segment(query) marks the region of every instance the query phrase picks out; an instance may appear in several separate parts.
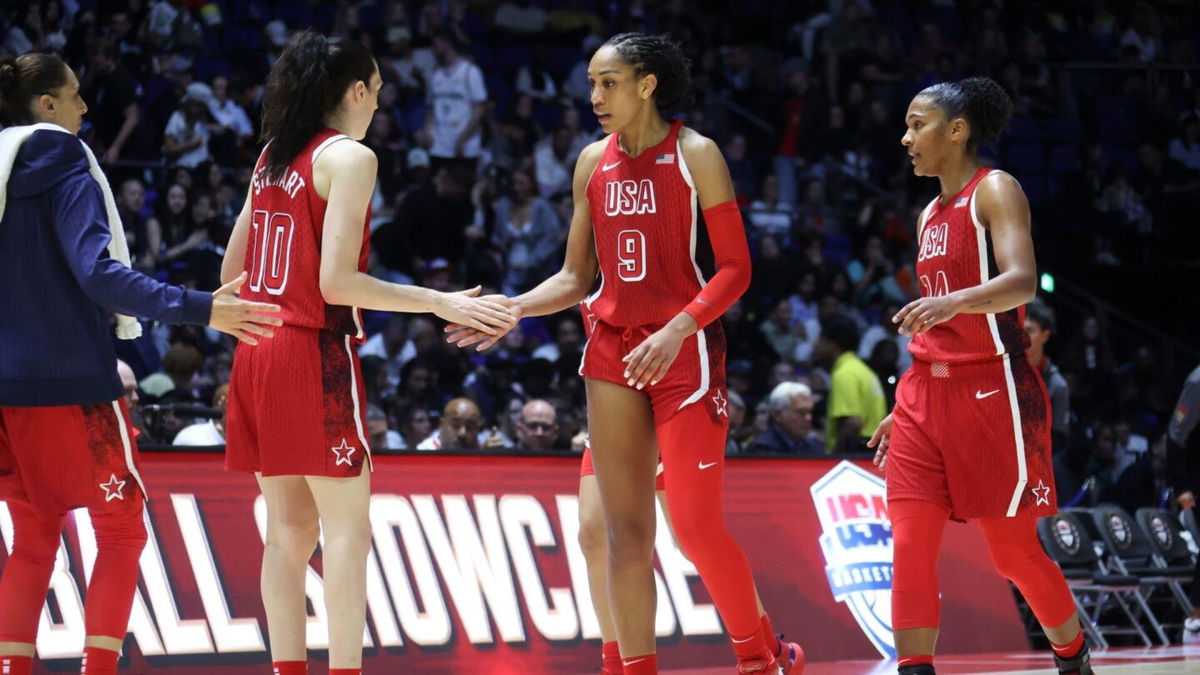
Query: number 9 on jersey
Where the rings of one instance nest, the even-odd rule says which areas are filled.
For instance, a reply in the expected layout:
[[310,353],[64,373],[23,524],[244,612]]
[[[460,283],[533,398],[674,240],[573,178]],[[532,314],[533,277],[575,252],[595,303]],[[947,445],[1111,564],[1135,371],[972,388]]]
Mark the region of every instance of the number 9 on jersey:
[[628,282],[638,282],[645,278],[646,270],[646,242],[644,234],[637,230],[623,230],[618,233],[617,239],[618,267],[617,265],[618,275],[621,280]]

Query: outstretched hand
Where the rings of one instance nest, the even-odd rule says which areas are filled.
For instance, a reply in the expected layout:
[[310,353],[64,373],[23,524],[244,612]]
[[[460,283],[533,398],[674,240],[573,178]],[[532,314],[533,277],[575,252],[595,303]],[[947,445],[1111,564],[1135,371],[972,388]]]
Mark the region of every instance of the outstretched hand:
[[282,319],[275,315],[281,310],[279,305],[241,300],[235,294],[249,277],[244,270],[237,278],[222,286],[212,294],[212,305],[209,324],[212,328],[231,335],[241,341],[254,346],[259,342],[255,336],[273,337],[274,333],[271,327],[283,325]]
[[[508,333],[520,319],[520,310],[512,299],[500,294],[495,294],[474,298],[479,302],[501,308],[509,319],[505,325],[492,327],[474,325],[463,321],[456,321],[443,316],[450,322],[444,329],[447,334],[447,342],[462,347],[476,345],[476,351],[483,351],[491,347]],[[479,293],[478,287],[461,293]]]
[[482,287],[477,287],[457,292],[439,294],[439,301],[433,309],[433,313],[453,325],[457,325],[491,336],[498,336],[508,332],[515,325],[516,320],[509,310],[510,300],[501,295],[478,296]]

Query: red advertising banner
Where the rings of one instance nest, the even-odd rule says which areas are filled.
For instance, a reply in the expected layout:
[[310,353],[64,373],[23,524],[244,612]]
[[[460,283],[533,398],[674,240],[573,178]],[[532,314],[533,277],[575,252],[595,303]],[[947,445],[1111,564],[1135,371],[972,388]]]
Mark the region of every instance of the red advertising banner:
[[[374,544],[368,566],[368,626],[364,634],[364,673],[593,673],[599,662],[598,629],[587,591],[584,561],[576,543],[578,457],[451,456],[432,454],[377,457],[371,511]],[[759,591],[776,627],[804,646],[810,661],[875,658],[890,652],[891,532],[880,477],[867,463],[745,458],[728,462],[725,500],[728,523],[754,565]],[[231,674],[270,673],[259,581],[265,509],[252,476],[224,473],[220,454],[144,454],[143,476],[151,495],[147,520],[152,536],[141,561],[141,578],[122,665],[134,673]],[[992,652],[1027,648],[1008,584],[994,573],[980,533],[974,526],[950,525],[945,538],[940,576],[943,591],[941,653]],[[691,564],[680,553],[660,518],[656,548],[659,654],[663,669],[734,664],[723,626]],[[84,637],[82,599],[96,551],[87,512],[77,511],[64,537],[39,635],[40,673],[77,669]],[[307,635],[313,661],[324,660],[326,627],[318,553],[306,578],[311,612]],[[0,503],[0,562],[5,562],[13,531],[8,511]]]

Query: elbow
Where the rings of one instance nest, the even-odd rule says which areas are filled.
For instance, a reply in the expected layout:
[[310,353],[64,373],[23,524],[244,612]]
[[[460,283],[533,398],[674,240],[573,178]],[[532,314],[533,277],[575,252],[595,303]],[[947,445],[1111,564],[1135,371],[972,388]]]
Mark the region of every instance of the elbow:
[[319,276],[319,289],[323,299],[327,304],[334,305],[341,305],[350,304],[344,301],[345,297],[344,285],[341,278],[336,274],[322,269]]
[[1023,276],[1021,287],[1023,293],[1021,301],[1023,304],[1031,302],[1036,299],[1038,287],[1038,276],[1036,271],[1032,271]]

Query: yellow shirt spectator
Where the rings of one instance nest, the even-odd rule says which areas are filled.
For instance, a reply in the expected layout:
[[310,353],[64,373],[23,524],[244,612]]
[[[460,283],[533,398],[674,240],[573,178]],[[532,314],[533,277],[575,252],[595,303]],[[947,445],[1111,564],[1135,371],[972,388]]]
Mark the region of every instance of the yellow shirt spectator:
[[860,434],[863,440],[869,439],[880,422],[887,414],[886,401],[880,381],[872,369],[852,351],[845,351],[837,357],[831,372],[831,381],[826,420],[826,439],[828,452],[834,452],[838,441],[838,418],[855,417],[861,420]]

